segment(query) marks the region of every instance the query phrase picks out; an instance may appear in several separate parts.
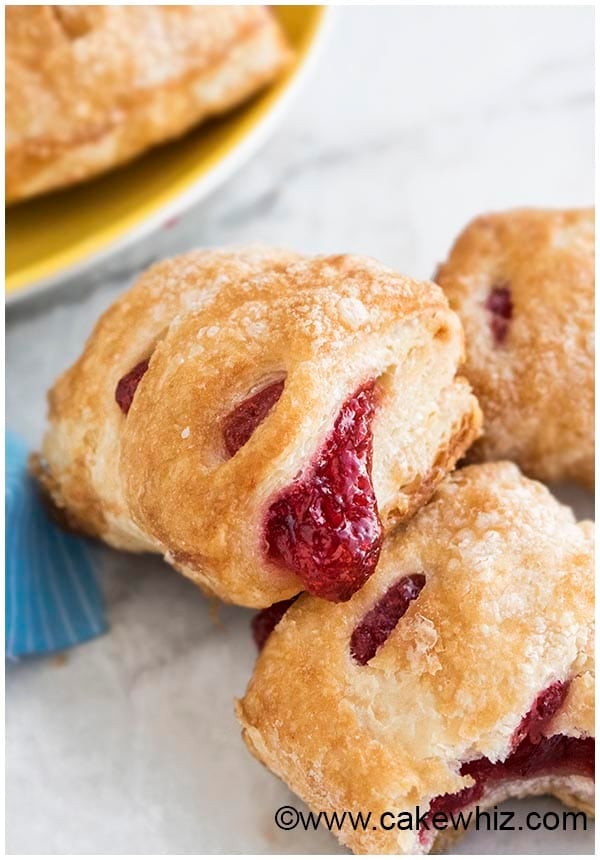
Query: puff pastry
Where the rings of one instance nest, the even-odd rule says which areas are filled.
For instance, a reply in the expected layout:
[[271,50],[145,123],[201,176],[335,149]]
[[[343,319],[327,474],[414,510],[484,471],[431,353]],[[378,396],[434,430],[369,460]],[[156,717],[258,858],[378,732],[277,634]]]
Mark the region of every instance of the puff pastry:
[[206,118],[232,108],[272,80],[287,64],[291,55],[280,28],[268,8],[260,6],[7,6],[6,11],[6,198],[10,202],[78,182],[124,162],[156,144],[176,137]]
[[518,463],[528,475],[549,482],[574,480],[593,488],[594,474],[594,216],[592,210],[554,211],[524,210],[479,217],[461,234],[435,279],[445,291],[464,325],[468,357],[464,370],[479,399],[485,418],[485,433],[471,454],[474,459],[509,459]]
[[384,530],[413,514],[480,431],[480,411],[467,383],[455,373],[464,353],[461,325],[437,285],[412,281],[368,259],[353,256],[305,257],[284,251],[255,248],[220,252],[197,252],[155,265],[102,316],[77,363],[61,377],[50,393],[50,425],[37,466],[40,478],[73,526],[125,549],[162,552],[173,565],[209,592],[241,605],[263,607],[306,589],[331,600],[345,600],[373,573]]
[[[514,463],[473,465],[456,471],[441,483],[429,504],[386,538],[377,572],[348,603],[333,605],[304,594],[286,611],[267,641],[237,712],[249,750],[317,811],[371,811],[373,828],[355,831],[345,825],[340,840],[358,853],[428,853],[449,833],[432,829],[432,814],[494,805],[507,797],[552,793],[568,804],[593,813],[593,608],[592,523],[577,525],[570,510],[560,505],[543,485],[523,477]],[[382,812],[416,811],[429,813],[419,830],[382,829],[378,824]]]

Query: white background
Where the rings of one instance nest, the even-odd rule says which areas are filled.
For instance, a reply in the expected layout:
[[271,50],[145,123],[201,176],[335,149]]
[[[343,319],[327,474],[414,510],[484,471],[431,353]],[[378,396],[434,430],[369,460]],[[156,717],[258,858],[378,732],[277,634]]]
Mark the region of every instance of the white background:
[[[97,316],[150,260],[198,246],[259,241],[315,252],[353,251],[370,254],[410,275],[429,277],[464,223],[481,211],[521,205],[589,205],[593,199],[593,12],[591,8],[359,7],[338,10],[333,33],[316,71],[271,143],[224,188],[177,223],[57,293],[9,313],[7,332],[7,423],[36,446],[44,426],[45,392],[57,374],[76,357]],[[242,694],[255,657],[248,629],[250,611],[210,604],[158,559],[138,558],[105,551],[103,578],[112,626],[108,636],[70,652],[63,664],[51,659],[10,667],[7,679],[7,840],[10,853],[66,853],[333,852],[340,849],[328,834],[279,833],[272,823],[277,806],[295,801],[286,788],[251,759],[242,744],[232,711],[233,696]],[[591,834],[470,834],[459,846],[460,853],[593,851]],[[509,808],[562,809],[551,801],[529,801]]]

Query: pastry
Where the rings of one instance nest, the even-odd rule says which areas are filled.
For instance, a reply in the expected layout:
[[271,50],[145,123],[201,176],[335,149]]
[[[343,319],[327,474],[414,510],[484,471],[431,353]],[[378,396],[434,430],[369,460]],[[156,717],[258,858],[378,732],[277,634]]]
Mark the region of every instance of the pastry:
[[6,11],[6,199],[11,202],[83,180],[129,160],[154,145],[179,136],[204,119],[234,107],[275,78],[287,64],[291,55],[279,26],[268,8],[260,6],[7,6]]
[[478,397],[485,417],[484,435],[471,453],[474,460],[509,459],[518,463],[528,475],[549,482],[573,480],[593,488],[594,474],[594,216],[592,210],[564,211],[522,210],[476,218],[464,231],[435,277],[463,322],[468,357],[464,370]]
[[73,526],[124,549],[156,551],[209,592],[238,604],[263,607],[306,589],[330,600],[346,600],[369,577],[377,562],[383,530],[413,514],[479,433],[480,411],[468,385],[455,371],[463,356],[462,331],[441,290],[435,284],[412,281],[368,259],[352,256],[309,258],[288,252],[256,248],[234,251],[192,253],[154,266],[100,319],[79,361],[58,380],[50,394],[50,425],[36,469],[42,481]]
[[[523,477],[514,463],[471,465],[454,472],[441,483],[431,501],[411,521],[387,535],[376,573],[348,603],[335,605],[303,594],[286,610],[268,638],[265,624],[261,630],[264,646],[246,693],[236,708],[248,749],[316,811],[371,813],[370,826],[354,831],[346,820],[339,839],[357,853],[426,853],[441,846],[451,831],[435,831],[433,818],[491,806],[506,798],[551,793],[572,806],[592,814],[594,746],[592,636],[593,612],[592,523],[576,524],[570,509],[560,505],[543,485]],[[421,824],[410,831],[393,825],[401,811],[410,812],[415,826],[417,806]]]

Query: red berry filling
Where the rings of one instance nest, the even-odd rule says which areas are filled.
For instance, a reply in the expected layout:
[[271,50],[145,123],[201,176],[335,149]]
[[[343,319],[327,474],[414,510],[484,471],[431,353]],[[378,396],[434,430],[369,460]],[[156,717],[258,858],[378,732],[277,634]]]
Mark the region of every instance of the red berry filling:
[[[552,775],[575,775],[594,778],[595,738],[577,738],[559,734],[549,737],[542,737],[541,732],[563,703],[569,685],[565,683],[555,683],[538,696],[531,710],[523,719],[515,732],[513,750],[504,762],[494,762],[484,757],[462,764],[460,771],[461,775],[470,775],[475,781],[474,785],[453,794],[440,795],[431,801],[427,821],[436,813],[455,814],[480,800],[487,786],[506,780]],[[420,834],[421,843],[427,841],[427,829],[423,827]]]
[[412,574],[401,579],[390,588],[377,603],[365,616],[358,626],[353,631],[350,642],[350,649],[353,659],[361,665],[365,665],[377,652],[388,638],[412,601],[417,598],[425,584],[426,580],[424,574]]
[[261,651],[269,637],[290,606],[294,603],[298,596],[297,595],[289,599],[278,602],[258,612],[252,619],[251,625],[253,637],[259,651]]
[[115,399],[121,410],[125,414],[127,414],[133,401],[136,390],[141,380],[148,368],[149,362],[149,358],[139,363],[123,377],[118,382],[115,392]]
[[308,592],[333,601],[347,601],[364,583],[374,571],[380,553],[382,529],[371,479],[372,455],[372,425],[376,403],[376,389],[374,380],[364,385],[344,403],[336,419],[334,427],[314,461],[270,506],[266,519],[265,534],[269,559],[299,574]]
[[569,685],[564,682],[555,682],[539,694],[529,712],[523,717],[512,738],[512,746],[514,750],[526,737],[535,744],[541,739],[543,731],[562,705],[566,697]]
[[254,431],[262,422],[270,411],[280,398],[285,384],[284,380],[279,380],[264,388],[238,405],[225,419],[223,423],[223,436],[227,453],[232,456],[245,445],[252,435]]
[[485,308],[491,313],[490,324],[491,330],[496,343],[501,345],[505,340],[508,333],[510,321],[513,315],[513,306],[510,289],[507,285],[493,287],[485,303]]
[[[487,786],[501,781],[552,775],[573,775],[594,778],[595,738],[576,738],[559,734],[548,738],[543,738],[537,745],[527,737],[503,763],[492,763],[486,757],[463,765],[460,774],[473,776],[475,784],[456,793],[438,796],[431,802],[426,822],[429,822],[436,813],[444,813],[448,816],[457,814],[481,799]],[[420,833],[420,842],[428,842],[428,831],[424,826]]]

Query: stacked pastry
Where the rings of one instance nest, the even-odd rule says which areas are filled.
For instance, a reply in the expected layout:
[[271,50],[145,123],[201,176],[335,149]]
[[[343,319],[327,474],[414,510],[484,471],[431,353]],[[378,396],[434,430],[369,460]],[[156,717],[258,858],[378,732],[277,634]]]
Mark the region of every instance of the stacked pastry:
[[124,163],[157,144],[176,138],[207,118],[237,106],[273,80],[288,65],[291,53],[281,29],[268,7],[257,6],[9,5],[6,10],[6,196],[9,203],[78,182]]
[[[249,749],[317,811],[423,810],[426,815],[414,830],[376,828],[360,832],[342,828],[339,839],[358,852],[427,853],[445,834],[432,827],[435,815],[491,805],[506,797],[549,792],[589,812],[593,802],[592,530],[510,462],[496,462],[454,469],[459,459],[511,458],[532,476],[592,482],[592,385],[593,225],[591,213],[524,212],[479,219],[460,238],[438,277],[452,304],[437,284],[410,280],[364,257],[311,257],[260,248],[194,253],[154,266],[102,316],[77,363],[58,380],[50,395],[50,426],[35,467],[40,481],[71,525],[126,550],[158,552],[204,590],[227,601],[261,609],[253,628],[262,649],[249,688],[237,711]],[[483,436],[478,401],[460,370],[463,365],[489,420]],[[566,344],[569,361],[561,360],[557,345]]]

